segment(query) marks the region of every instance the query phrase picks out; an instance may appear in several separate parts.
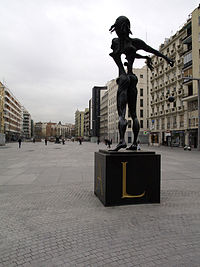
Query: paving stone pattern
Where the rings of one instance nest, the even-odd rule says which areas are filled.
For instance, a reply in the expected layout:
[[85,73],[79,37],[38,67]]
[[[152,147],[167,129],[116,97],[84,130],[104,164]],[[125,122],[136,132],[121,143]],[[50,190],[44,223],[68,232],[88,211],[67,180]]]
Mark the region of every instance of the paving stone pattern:
[[23,143],[20,150],[16,143],[8,144],[4,147],[0,147],[0,266],[33,266],[37,267],[50,266],[141,266],[200,266],[200,151],[187,151],[177,148],[163,148],[141,147],[146,150],[154,150],[162,156],[162,181],[161,204],[133,205],[110,207],[104,207],[98,199],[93,195],[94,152],[106,147],[102,144],[98,145],[85,142],[81,145],[69,142],[64,145],[50,143],[46,146],[42,143]]

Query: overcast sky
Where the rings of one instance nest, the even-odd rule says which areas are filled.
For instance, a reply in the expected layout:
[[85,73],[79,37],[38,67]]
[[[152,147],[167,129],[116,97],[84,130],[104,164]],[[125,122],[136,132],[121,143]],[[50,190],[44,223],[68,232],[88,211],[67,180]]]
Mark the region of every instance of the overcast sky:
[[[58,121],[74,123],[74,114],[76,109],[83,110],[88,106],[88,101],[91,97],[92,86],[104,86],[106,82],[116,77],[118,73],[114,61],[109,57],[111,41],[115,34],[109,34],[109,29],[119,15],[125,15],[130,19],[133,36],[144,40],[157,50],[164,39],[174,34],[186,21],[189,15],[199,4],[199,0],[161,0],[91,0],[0,0],[0,79],[12,92],[31,114],[34,121]],[[134,67],[141,67],[145,62],[137,60]]]

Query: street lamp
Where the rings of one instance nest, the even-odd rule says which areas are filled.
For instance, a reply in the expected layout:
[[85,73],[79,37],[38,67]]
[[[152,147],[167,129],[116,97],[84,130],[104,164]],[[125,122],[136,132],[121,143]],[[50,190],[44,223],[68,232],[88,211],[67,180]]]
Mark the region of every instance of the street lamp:
[[185,81],[185,82],[187,81],[194,80],[198,81],[198,150],[200,150],[200,78],[195,78],[188,76],[190,77],[182,77]]

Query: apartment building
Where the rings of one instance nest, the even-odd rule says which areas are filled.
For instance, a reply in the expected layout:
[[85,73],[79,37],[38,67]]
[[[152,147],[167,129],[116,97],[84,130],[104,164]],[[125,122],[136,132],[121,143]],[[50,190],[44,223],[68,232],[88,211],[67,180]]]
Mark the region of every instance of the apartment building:
[[100,141],[102,141],[106,138],[108,138],[108,90],[103,90],[101,91],[100,102]]
[[117,92],[118,86],[116,82],[116,79],[112,79],[114,80],[109,81],[106,85],[108,89],[108,106],[107,110],[108,118],[108,139],[111,140],[111,138],[113,143],[118,143],[119,139],[118,125],[118,121],[117,104]]
[[29,112],[23,107],[22,106],[23,122],[22,134],[25,139],[30,139],[31,137],[31,116]]
[[85,140],[89,140],[90,136],[90,119],[89,108],[85,108],[84,115],[84,138]]
[[78,109],[75,113],[75,137],[84,137],[84,111],[79,111]]
[[[148,84],[148,71],[146,66],[140,68],[134,68],[133,71],[136,75],[138,79],[137,89],[138,91],[137,101],[137,105],[136,110],[138,119],[140,123],[140,131],[138,137],[141,143],[148,143],[148,122],[147,118],[148,114],[148,89],[149,91]],[[118,86],[115,79],[107,82],[108,92],[108,138],[111,139],[115,143],[119,143],[118,122],[118,116],[116,98],[117,100],[117,92]],[[132,121],[128,109],[127,105],[126,117],[127,123],[128,121],[125,137],[127,143],[133,143]]]
[[15,141],[18,139],[22,132],[22,107],[20,103],[17,99],[8,88],[1,83],[0,84],[0,85],[4,92],[3,91],[4,97],[4,102],[3,115],[0,115],[4,117],[3,119],[4,127],[4,131],[6,138],[7,141]]
[[[183,73],[184,77],[190,76],[190,77],[200,79],[200,5],[192,12],[191,17],[184,26],[185,30],[185,35],[182,43],[186,46],[186,50],[183,56],[183,63],[184,61],[183,69]],[[185,143],[193,147],[197,147],[198,139],[198,125],[199,121],[198,114],[198,89],[198,80],[184,80],[184,88],[185,96],[183,99],[187,106],[187,127],[185,135]]]
[[0,145],[5,145],[5,141],[4,126],[4,87],[0,82]]
[[100,106],[101,92],[108,89],[107,88],[106,86],[94,86],[92,90],[92,116],[91,121],[92,127],[91,136],[91,140],[92,142],[96,142],[100,137]]
[[74,124],[70,123],[65,123],[65,136],[66,138],[70,138],[74,137],[75,134],[74,129]]
[[[159,49],[163,54],[174,60],[175,64],[171,68],[164,59],[152,55],[152,60],[154,65],[154,69],[150,76],[150,129],[150,143],[154,145],[164,144],[167,145],[178,146],[191,145],[196,146],[197,142],[197,128],[198,124],[197,105],[197,91],[198,89],[196,81],[191,81],[184,83],[182,76],[191,76],[199,77],[199,54],[199,43],[198,36],[200,39],[199,18],[199,8],[196,8],[187,21],[180,30],[179,30],[162,44]],[[174,97],[174,102],[168,102],[169,95]]]

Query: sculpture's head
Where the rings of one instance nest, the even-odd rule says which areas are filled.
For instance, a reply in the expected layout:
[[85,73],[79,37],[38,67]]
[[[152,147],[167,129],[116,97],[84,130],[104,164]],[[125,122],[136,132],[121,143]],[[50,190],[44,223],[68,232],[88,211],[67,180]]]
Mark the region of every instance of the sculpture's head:
[[109,30],[112,33],[114,30],[118,36],[121,37],[128,37],[129,34],[133,34],[132,33],[130,30],[130,22],[128,18],[124,16],[121,16],[117,18],[114,25],[113,24]]

